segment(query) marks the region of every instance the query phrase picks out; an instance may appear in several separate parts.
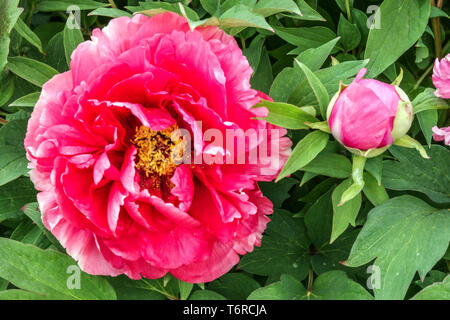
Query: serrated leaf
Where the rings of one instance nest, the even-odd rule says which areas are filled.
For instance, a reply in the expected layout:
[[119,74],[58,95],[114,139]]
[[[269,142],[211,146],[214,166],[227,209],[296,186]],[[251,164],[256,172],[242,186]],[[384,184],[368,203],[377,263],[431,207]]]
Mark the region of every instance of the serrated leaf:
[[424,32],[427,25],[430,13],[430,1],[426,0],[384,0],[379,9],[380,25],[370,30],[365,53],[365,59],[371,59],[367,67],[368,71],[367,77],[372,78],[380,74],[393,63],[410,48],[414,45]]
[[92,276],[80,271],[80,289],[69,289],[67,285],[67,280],[70,275],[67,270],[71,266],[76,265],[75,261],[66,255],[53,250],[43,250],[31,245],[26,245],[16,241],[4,238],[0,238],[0,276],[8,280],[17,287],[25,290],[57,299],[117,299],[114,290],[104,278]]
[[448,174],[448,168],[450,168],[450,150],[442,146],[436,145],[432,145],[431,149],[427,150],[430,159],[423,159],[416,150],[396,146],[392,146],[389,150],[399,161],[387,160],[383,162],[383,184],[387,189],[398,190],[411,190],[424,193],[432,200],[438,203],[450,203],[450,178]]
[[294,149],[288,160],[284,166],[278,177],[276,181],[278,181],[287,176],[293,173],[306,165],[314,159],[326,146],[329,139],[329,135],[320,131],[313,131],[303,138],[297,145]]
[[345,264],[349,266],[361,266],[375,259],[374,265],[380,268],[380,287],[374,289],[376,299],[403,299],[417,270],[422,279],[445,253],[450,241],[450,216],[447,209],[436,209],[419,199],[411,196],[405,195],[390,200],[370,211],[366,223],[357,238],[353,246],[349,257]]
[[12,72],[18,76],[26,80],[31,83],[41,87],[46,82],[51,79],[54,75],[58,74],[58,71],[47,65],[41,62],[25,57],[18,56],[16,57],[11,57],[8,59],[7,68]]

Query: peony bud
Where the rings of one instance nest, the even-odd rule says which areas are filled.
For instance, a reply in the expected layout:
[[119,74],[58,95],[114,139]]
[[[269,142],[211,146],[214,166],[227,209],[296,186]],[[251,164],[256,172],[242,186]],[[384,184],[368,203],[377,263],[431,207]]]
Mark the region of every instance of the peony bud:
[[351,152],[366,157],[374,157],[382,153],[398,139],[402,138],[410,129],[413,119],[413,112],[412,105],[404,91],[397,86],[391,85],[372,79],[362,79],[367,70],[363,68],[358,74],[354,81],[348,86],[341,84],[340,88],[328,106],[327,115],[329,127],[333,136]]

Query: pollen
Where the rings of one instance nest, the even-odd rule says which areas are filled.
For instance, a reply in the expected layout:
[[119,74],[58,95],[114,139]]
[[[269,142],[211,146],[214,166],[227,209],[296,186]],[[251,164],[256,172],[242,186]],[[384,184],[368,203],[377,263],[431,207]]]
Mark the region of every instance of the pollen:
[[150,128],[143,126],[138,127],[134,136],[132,142],[137,148],[138,152],[136,162],[136,168],[143,171],[147,177],[156,175],[161,176],[171,176],[174,172],[180,159],[182,158],[184,147],[182,136],[177,133],[178,126],[174,125],[166,129],[158,131],[151,130]]

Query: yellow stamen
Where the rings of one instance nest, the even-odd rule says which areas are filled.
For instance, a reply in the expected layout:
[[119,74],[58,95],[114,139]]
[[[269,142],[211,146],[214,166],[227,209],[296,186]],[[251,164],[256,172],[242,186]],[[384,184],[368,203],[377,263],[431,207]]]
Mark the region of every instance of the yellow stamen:
[[136,133],[131,142],[136,146],[138,150],[136,168],[144,171],[147,177],[156,174],[160,176],[166,175],[169,176],[173,174],[177,166],[176,160],[182,157],[184,146],[182,137],[177,132],[178,127],[174,125],[166,129],[158,131],[154,131],[147,127],[141,126],[136,130]]

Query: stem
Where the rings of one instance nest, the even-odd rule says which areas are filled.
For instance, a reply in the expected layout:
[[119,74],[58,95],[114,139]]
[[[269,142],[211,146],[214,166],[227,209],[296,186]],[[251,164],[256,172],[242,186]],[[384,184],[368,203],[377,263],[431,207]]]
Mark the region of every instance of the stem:
[[108,0],[108,1],[112,8],[117,8],[116,4],[115,4],[114,0]]
[[308,282],[307,294],[308,296],[310,295],[312,291],[313,279],[313,272],[312,268],[309,269]]
[[[435,17],[437,18],[432,18],[432,27],[434,36],[436,57],[440,59],[442,58],[442,46],[441,37],[440,22],[439,17]],[[442,7],[442,0],[438,0],[437,6],[435,0],[431,0],[431,5],[440,8]]]
[[246,48],[246,43],[245,39],[241,34],[240,38],[241,42],[242,50],[245,50]]
[[432,63],[425,71],[422,75],[418,80],[416,83],[416,84],[413,89],[413,90],[417,90],[420,85],[423,81],[433,69],[434,65],[434,63]]
[[349,22],[352,23],[352,18],[350,9],[350,5],[349,0],[345,0],[345,4],[348,18]]

